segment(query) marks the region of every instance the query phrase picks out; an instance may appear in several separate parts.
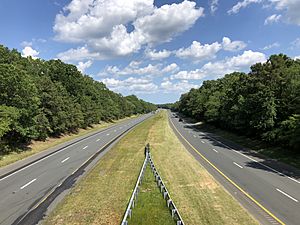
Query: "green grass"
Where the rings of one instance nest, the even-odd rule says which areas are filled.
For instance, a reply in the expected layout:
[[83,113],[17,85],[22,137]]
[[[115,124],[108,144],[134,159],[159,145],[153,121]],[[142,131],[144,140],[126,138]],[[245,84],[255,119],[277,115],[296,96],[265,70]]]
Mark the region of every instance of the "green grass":
[[139,172],[144,160],[144,148],[147,142],[149,131],[157,117],[152,117],[139,125],[124,137],[109,151],[104,155],[96,166],[76,186],[58,205],[51,214],[43,223],[47,225],[74,225],[81,224],[85,225],[96,224],[120,224],[130,198],[136,182]]
[[129,117],[108,123],[104,122],[100,124],[93,125],[93,126],[86,129],[79,129],[77,133],[71,133],[63,135],[57,138],[49,138],[48,137],[46,141],[32,141],[32,142],[29,146],[28,145],[26,150],[22,149],[18,149],[7,154],[0,155],[0,167],[2,167],[23,159],[30,156],[43,151],[47,149],[58,145],[63,143],[74,139],[79,137],[105,128],[114,124],[115,123],[120,122],[134,117],[136,116],[131,116],[133,117]]
[[203,123],[202,125],[198,126],[201,130],[213,133],[214,134],[234,142],[249,149],[253,150],[258,153],[273,159],[284,162],[285,163],[293,166],[300,169],[300,155],[294,154],[296,153],[292,151],[278,146],[278,147],[268,145],[262,141],[244,136],[235,134],[235,133],[214,127],[214,126]]
[[152,157],[156,167],[163,178],[166,185],[175,204],[184,220],[185,224],[205,225],[209,224],[216,225],[231,224],[242,225],[259,224],[232,196],[213,178],[185,148],[174,133],[168,122],[167,112],[163,112],[158,115],[158,118],[152,126],[149,135],[148,140],[150,144]]
[[152,172],[149,163],[146,168],[140,191],[135,207],[132,213],[132,218],[128,222],[129,225],[175,225],[176,223],[172,218],[169,210],[167,207],[166,202],[163,197],[155,181],[155,178]]
[[[215,225],[222,224],[250,225],[258,224],[247,212],[194,158],[184,147],[173,132],[168,123],[166,112],[161,112],[139,125],[122,139],[105,155],[88,175],[82,179],[58,206],[54,210],[44,222],[45,225],[75,225],[79,224],[83,225],[98,224],[120,224],[133,190],[135,183],[144,160],[144,145],[149,142],[151,146],[151,151],[153,160],[169,191],[171,196],[186,224],[204,225],[209,224]],[[167,216],[167,209],[163,207],[162,197],[159,193],[152,201],[161,201],[162,211],[160,215],[165,214]],[[153,224],[149,217],[144,215],[140,224]],[[145,213],[143,209],[133,213],[133,220],[142,218],[137,213]],[[146,198],[151,197],[152,190],[150,193],[144,192],[137,198],[141,199],[145,193]],[[149,213],[157,215],[155,207],[149,207]],[[142,203],[138,202],[137,207],[147,207]],[[164,221],[159,224],[165,224],[165,219]],[[131,224],[136,225],[135,221]]]

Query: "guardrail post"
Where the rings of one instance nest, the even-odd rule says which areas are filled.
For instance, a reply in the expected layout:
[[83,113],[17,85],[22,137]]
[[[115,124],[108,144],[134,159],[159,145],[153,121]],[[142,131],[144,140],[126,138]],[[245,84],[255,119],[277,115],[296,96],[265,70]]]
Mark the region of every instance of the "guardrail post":
[[167,203],[168,208],[170,208],[170,206],[172,202],[172,201],[173,200],[169,199],[168,198]]
[[173,209],[171,210],[172,218],[174,218],[176,211],[176,209]]

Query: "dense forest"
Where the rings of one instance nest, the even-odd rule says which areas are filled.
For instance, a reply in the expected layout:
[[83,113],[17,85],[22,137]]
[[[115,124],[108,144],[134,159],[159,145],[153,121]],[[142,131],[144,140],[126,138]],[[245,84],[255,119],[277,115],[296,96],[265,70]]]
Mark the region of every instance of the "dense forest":
[[157,106],[139,99],[133,95],[125,97],[109,90],[103,83],[93,80],[90,76],[84,75],[73,65],[64,63],[59,60],[52,60],[46,61],[41,59],[25,58],[16,50],[10,50],[0,44],[0,154],[6,153],[15,147],[30,143],[31,140],[44,140],[50,136],[58,136],[67,132],[75,132],[80,128],[86,128],[91,125],[106,121],[123,118],[130,115],[146,113],[155,110]]
[[225,75],[222,79],[204,81],[201,87],[197,89],[192,89],[187,93],[182,95],[179,101],[175,103],[172,107],[187,116],[210,123],[218,127],[229,130],[248,136],[257,138],[273,145],[279,145],[291,149],[300,154],[300,60],[294,60],[284,55],[273,55],[264,63],[259,63],[252,66],[248,74],[237,72]]

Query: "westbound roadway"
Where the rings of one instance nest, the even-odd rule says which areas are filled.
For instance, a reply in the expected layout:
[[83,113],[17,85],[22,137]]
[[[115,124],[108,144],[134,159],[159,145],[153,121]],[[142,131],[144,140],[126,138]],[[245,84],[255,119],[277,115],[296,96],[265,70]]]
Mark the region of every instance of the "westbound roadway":
[[[89,136],[82,140],[74,142],[58,151],[10,174],[5,176],[0,179],[0,225],[19,224],[32,224],[36,219],[37,213],[43,214],[46,209],[40,209],[34,216],[34,211],[42,207],[44,202],[53,201],[55,197],[59,194],[54,192],[60,192],[65,190],[62,186],[72,185],[77,175],[81,175],[85,170],[88,163],[94,159],[96,153],[98,154],[116,139],[139,123],[150,117],[151,113],[140,117],[122,122]],[[33,218],[27,219],[31,213]]]
[[261,224],[291,224],[295,225],[300,224],[300,180],[296,177],[300,175],[291,176],[283,171],[279,171],[276,166],[276,162],[274,162],[274,167],[266,164],[263,159],[257,157],[249,154],[241,148],[233,144],[229,144],[224,140],[220,141],[220,139],[215,137],[211,134],[200,131],[194,128],[193,124],[189,124],[184,121],[179,121],[179,118],[172,113],[168,112],[170,124],[181,141],[198,161],[234,196],[238,199],[241,204],[251,212],[258,220]]

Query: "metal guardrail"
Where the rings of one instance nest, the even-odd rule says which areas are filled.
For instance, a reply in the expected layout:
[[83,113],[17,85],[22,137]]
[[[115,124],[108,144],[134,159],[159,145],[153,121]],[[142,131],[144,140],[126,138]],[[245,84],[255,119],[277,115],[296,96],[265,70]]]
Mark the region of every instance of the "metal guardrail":
[[132,209],[133,209],[135,205],[135,201],[137,200],[137,196],[139,192],[139,185],[143,184],[142,183],[142,180],[144,176],[144,174],[148,161],[149,148],[150,148],[148,143],[145,148],[145,159],[142,167],[138,178],[134,189],[128,205],[123,219],[121,225],[128,225],[128,220],[127,222],[128,217],[131,218],[132,214]]
[[132,217],[132,209],[133,209],[135,205],[135,201],[137,200],[137,196],[139,192],[139,185],[141,185],[145,170],[148,163],[150,163],[151,169],[155,177],[157,184],[160,189],[160,191],[163,195],[163,197],[166,201],[167,207],[170,209],[172,218],[175,220],[177,225],[184,225],[183,219],[182,218],[177,208],[172,200],[170,195],[166,187],[153,162],[150,151],[150,146],[148,143],[145,148],[145,159],[142,167],[137,181],[133,192],[128,205],[123,219],[121,225],[128,225],[128,223],[127,219]]
[[161,193],[163,194],[163,197],[166,201],[167,205],[171,212],[172,217],[176,222],[177,225],[184,225],[184,223],[182,218],[175,204],[171,198],[171,197],[162,179],[154,165],[150,152],[148,153],[149,161],[150,165],[156,181]]

